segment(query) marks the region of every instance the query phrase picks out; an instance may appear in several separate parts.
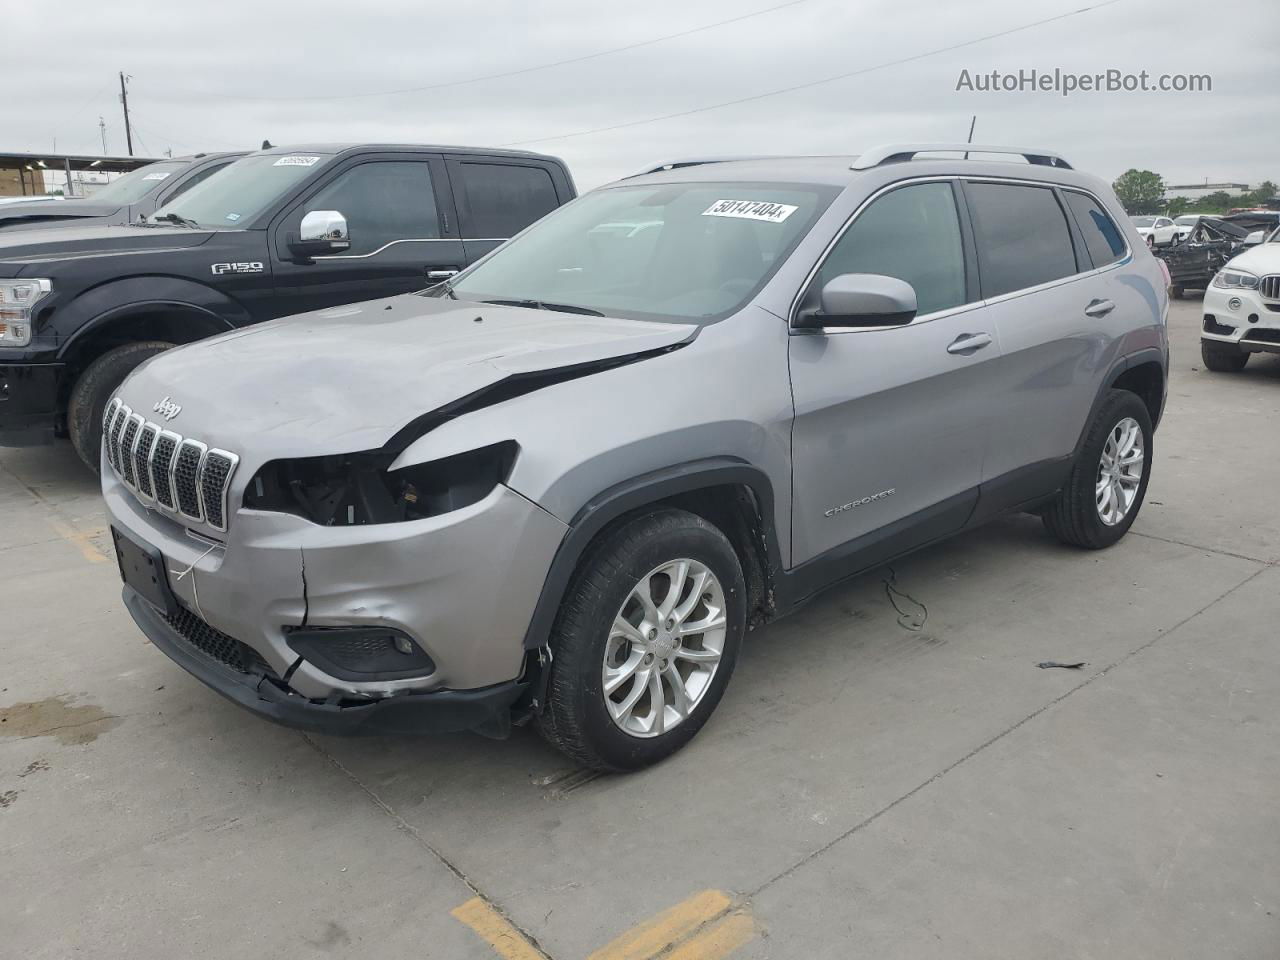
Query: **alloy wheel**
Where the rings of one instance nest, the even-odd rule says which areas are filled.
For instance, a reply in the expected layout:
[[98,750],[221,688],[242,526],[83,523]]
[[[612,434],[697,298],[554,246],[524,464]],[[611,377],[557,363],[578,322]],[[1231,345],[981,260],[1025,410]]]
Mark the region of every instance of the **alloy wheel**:
[[1142,430],[1135,418],[1127,417],[1118,422],[1110,431],[1100,459],[1096,483],[1096,503],[1099,517],[1105,525],[1114,526],[1123,521],[1133,507],[1143,476],[1145,461],[1145,451]]
[[673,560],[653,569],[633,587],[611,624],[602,667],[604,703],[615,725],[629,735],[640,738],[656,737],[674,728],[690,716],[710,688],[721,661],[727,630],[726,604],[723,587],[708,566],[694,559]]

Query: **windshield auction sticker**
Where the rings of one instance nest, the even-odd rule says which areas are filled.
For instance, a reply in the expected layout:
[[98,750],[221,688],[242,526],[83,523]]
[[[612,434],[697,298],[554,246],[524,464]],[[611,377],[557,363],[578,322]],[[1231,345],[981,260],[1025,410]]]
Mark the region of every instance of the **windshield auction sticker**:
[[702,216],[715,216],[755,220],[774,223],[781,223],[797,210],[797,206],[771,202],[719,199],[703,212]]
[[320,156],[309,156],[291,155],[281,157],[274,162],[273,166],[296,166],[309,167],[314,165],[320,160]]
[[151,181],[157,181],[166,179],[170,176],[170,172],[157,172],[146,174],[143,178],[144,180]]

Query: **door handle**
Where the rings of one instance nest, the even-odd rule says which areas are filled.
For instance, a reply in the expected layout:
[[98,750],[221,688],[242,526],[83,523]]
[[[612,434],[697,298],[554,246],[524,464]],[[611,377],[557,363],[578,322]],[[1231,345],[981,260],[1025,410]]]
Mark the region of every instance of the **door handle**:
[[429,280],[443,281],[459,273],[458,268],[443,268],[441,269],[428,269],[425,277]]
[[1089,317],[1098,318],[1105,316],[1111,312],[1116,306],[1112,301],[1104,299],[1094,299],[1088,304],[1084,310],[1084,314]]
[[946,347],[948,353],[956,355],[970,355],[992,343],[992,339],[987,333],[978,333],[974,334],[962,334]]

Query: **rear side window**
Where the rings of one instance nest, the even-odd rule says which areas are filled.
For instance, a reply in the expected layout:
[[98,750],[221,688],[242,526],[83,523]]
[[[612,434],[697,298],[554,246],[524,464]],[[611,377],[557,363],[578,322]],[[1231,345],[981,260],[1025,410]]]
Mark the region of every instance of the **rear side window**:
[[983,296],[987,298],[1034,286],[1074,274],[1077,270],[1069,228],[1063,211],[1053,191],[1046,187],[970,182],[965,185],[972,215],[980,270]]
[[1066,191],[1064,195],[1080,230],[1094,267],[1101,267],[1117,261],[1125,254],[1126,244],[1117,225],[1092,197],[1072,191]]
[[963,245],[952,186],[944,181],[900,187],[878,198],[858,216],[831,251],[816,277],[819,288],[835,277],[847,273],[878,274],[904,280],[915,289],[919,316],[966,303]]
[[455,187],[462,196],[464,239],[507,239],[558,207],[558,200],[550,173],[541,167],[463,161],[454,168],[460,181]]

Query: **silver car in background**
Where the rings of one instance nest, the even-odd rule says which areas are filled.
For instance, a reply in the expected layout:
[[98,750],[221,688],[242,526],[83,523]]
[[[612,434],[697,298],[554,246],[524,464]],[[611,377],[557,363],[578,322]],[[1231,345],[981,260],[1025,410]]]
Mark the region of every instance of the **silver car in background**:
[[162,354],[134,372],[106,411],[102,477],[130,613],[154,644],[212,688],[269,720],[338,734],[476,729],[494,736],[531,717],[551,741],[583,765],[634,770],[667,756],[693,738],[723,696],[748,629],[787,613],[828,586],[1010,510],[1036,511],[1061,541],[1093,549],[1122,538],[1143,504],[1167,377],[1166,278],[1106,184],[1047,151],[964,145],[894,145],[847,157],[675,162],[601,188],[556,211],[451,280],[427,291],[286,318]]

